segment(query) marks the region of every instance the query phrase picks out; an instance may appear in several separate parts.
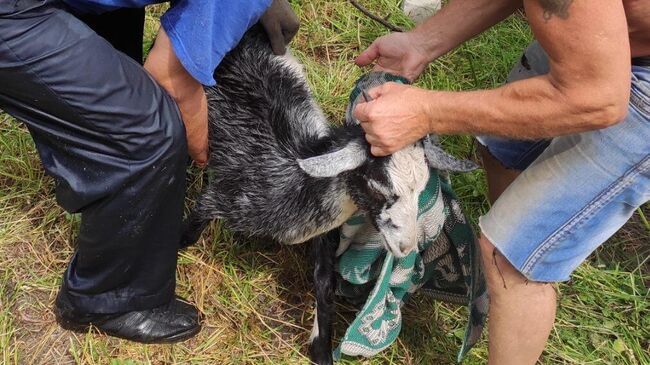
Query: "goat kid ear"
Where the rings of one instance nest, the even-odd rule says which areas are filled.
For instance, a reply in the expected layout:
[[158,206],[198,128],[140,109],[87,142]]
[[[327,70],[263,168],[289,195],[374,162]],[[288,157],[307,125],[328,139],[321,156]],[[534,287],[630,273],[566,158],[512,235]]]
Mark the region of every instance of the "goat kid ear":
[[460,160],[448,153],[441,147],[438,137],[430,135],[423,138],[423,145],[426,159],[429,166],[437,170],[457,172],[467,172],[475,170],[479,167],[477,164],[469,160]]
[[343,172],[355,169],[363,164],[367,160],[366,147],[357,142],[349,142],[346,146],[339,150],[321,155],[305,159],[299,159],[298,164],[307,174],[313,177],[333,177],[338,175]]

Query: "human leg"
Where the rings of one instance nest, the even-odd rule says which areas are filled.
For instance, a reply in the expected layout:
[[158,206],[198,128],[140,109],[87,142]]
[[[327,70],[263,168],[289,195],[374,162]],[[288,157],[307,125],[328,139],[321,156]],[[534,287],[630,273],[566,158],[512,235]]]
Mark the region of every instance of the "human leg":
[[[633,71],[631,100],[628,117],[623,123],[603,130],[557,138],[540,154],[520,149],[523,142],[487,138],[490,159],[486,165],[489,175],[508,170],[498,162],[513,166],[511,155],[536,159],[531,165],[521,163],[520,168],[528,168],[507,188],[508,176],[499,175],[502,184],[491,190],[493,200],[503,193],[486,216],[481,218],[481,227],[484,233],[481,239],[482,255],[491,299],[489,331],[490,364],[532,364],[542,351],[554,319],[555,293],[547,282],[568,280],[570,273],[598,246],[622,226],[635,209],[650,198],[648,137],[650,125],[650,71],[635,67]],[[493,168],[496,159],[497,169]]]
[[554,322],[556,307],[556,292],[552,285],[548,283],[531,281],[525,278],[492,244],[485,236],[481,236],[479,241],[486,280],[488,287],[490,303],[488,328],[489,340],[489,364],[510,365],[534,364],[541,354],[544,348]]
[[139,65],[115,49],[65,10],[59,1],[35,1],[23,0],[13,13],[0,13],[0,107],[25,123],[34,139],[45,170],[56,179],[57,202],[69,212],[81,212],[82,220],[75,253],[65,274],[60,295],[76,315],[124,313],[168,305],[174,298],[176,254],[180,238],[187,153],[184,130],[176,105]]
[[[543,351],[555,318],[556,292],[548,283],[531,282],[518,272],[499,252],[485,236],[481,235],[479,242],[483,267],[490,298],[488,331],[489,335],[489,364],[533,364]],[[479,149],[487,177],[490,202],[493,204],[516,178],[521,174],[521,170],[506,167],[483,146],[479,144]]]
[[485,146],[478,144],[478,150],[480,154],[483,167],[485,171],[488,185],[488,198],[491,204],[493,204],[503,192],[517,177],[521,172],[521,170],[512,169],[506,167],[489,152]]
[[[614,154],[592,161],[588,153],[574,160],[559,151],[578,153],[591,150],[589,141],[571,148],[561,144],[551,146],[546,159],[526,170],[504,193],[487,216],[481,219],[481,227],[484,233],[480,240],[484,268],[490,294],[489,331],[489,358],[491,364],[533,364],[541,353],[553,324],[555,313],[555,292],[548,282],[567,280],[574,269],[591,252],[622,226],[636,208],[650,199],[650,153],[646,148],[645,156],[638,156],[629,161],[627,170],[620,172],[618,177],[611,177],[612,170],[600,173],[610,157],[615,164],[617,160]],[[571,173],[561,174],[563,170],[575,170],[576,166],[578,179],[570,179]],[[582,166],[596,170],[595,174],[585,174],[579,171]],[[583,184],[598,181],[599,188],[594,188],[593,184]],[[584,189],[591,198],[585,199]],[[601,136],[590,140],[601,140]],[[650,125],[646,122],[646,130]]]

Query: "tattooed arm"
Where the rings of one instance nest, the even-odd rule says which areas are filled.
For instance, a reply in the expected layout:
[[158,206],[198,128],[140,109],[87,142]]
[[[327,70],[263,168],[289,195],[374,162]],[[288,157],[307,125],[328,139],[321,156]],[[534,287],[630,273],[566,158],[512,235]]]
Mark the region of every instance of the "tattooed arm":
[[563,0],[524,0],[524,8],[534,34],[549,55],[551,70],[549,74],[511,83],[495,89],[465,92],[451,92],[431,91],[389,83],[370,91],[373,102],[360,104],[354,112],[366,130],[367,138],[373,146],[373,153],[382,154],[391,153],[416,140],[427,132],[439,134],[490,134],[518,138],[541,138],[581,132],[610,126],[622,120],[627,112],[630,77],[630,49],[625,15],[622,0],[612,0],[595,2]]
[[630,71],[630,49],[625,14],[621,0],[597,1],[545,0],[524,0],[524,6],[527,17],[536,39],[548,53],[550,65],[550,74],[512,83],[495,90],[480,92],[475,97],[483,101],[484,108],[476,108],[470,117],[480,125],[468,126],[469,131],[482,133],[487,132],[514,137],[540,138],[580,132],[609,126],[622,120],[626,114],[629,95]]
[[[487,120],[503,114],[498,108],[514,109],[500,120],[505,129],[498,134],[522,137],[545,137],[580,132],[609,126],[623,119],[627,111],[630,77],[630,49],[625,14],[621,0],[613,0],[593,2],[565,0],[524,0],[524,6],[528,20],[536,38],[549,55],[550,74],[510,84],[484,95],[495,110],[489,112]],[[491,131],[500,127],[486,125],[482,127]]]
[[568,9],[571,4],[574,0],[538,0],[543,10],[543,16],[545,20],[550,20],[554,16],[559,17],[566,20],[569,16]]

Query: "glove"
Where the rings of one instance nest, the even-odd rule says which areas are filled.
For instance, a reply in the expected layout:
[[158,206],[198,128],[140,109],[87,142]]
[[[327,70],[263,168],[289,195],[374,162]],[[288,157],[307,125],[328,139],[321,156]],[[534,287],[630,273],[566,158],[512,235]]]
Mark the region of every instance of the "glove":
[[286,45],[290,42],[297,32],[300,24],[298,19],[287,0],[273,0],[270,6],[260,19],[260,22],[264,28],[270,40],[273,52],[277,55],[284,55],[286,52]]

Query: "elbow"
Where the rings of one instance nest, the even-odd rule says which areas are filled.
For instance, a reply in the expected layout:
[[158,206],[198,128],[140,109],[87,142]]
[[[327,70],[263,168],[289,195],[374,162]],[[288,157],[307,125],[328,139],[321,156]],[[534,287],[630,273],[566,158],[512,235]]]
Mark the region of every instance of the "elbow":
[[621,122],[626,118],[628,111],[628,103],[629,93],[628,96],[623,100],[610,101],[606,103],[601,104],[599,110],[597,117],[594,118],[594,123],[595,129],[600,129],[610,127],[615,125]]
[[627,117],[629,98],[629,90],[615,95],[610,94],[608,95],[603,94],[598,97],[591,96],[587,99],[583,98],[573,103],[575,112],[583,122],[586,130],[593,130],[607,128],[615,125],[621,122]]
[[613,126],[624,121],[627,116],[628,110],[628,103],[620,104],[607,107],[605,111],[603,111],[602,123],[602,128]]

